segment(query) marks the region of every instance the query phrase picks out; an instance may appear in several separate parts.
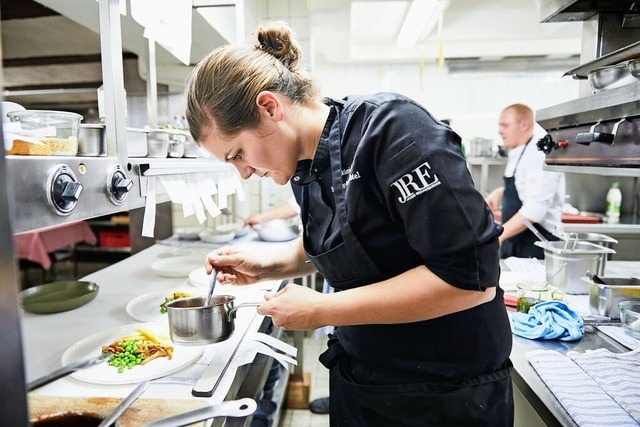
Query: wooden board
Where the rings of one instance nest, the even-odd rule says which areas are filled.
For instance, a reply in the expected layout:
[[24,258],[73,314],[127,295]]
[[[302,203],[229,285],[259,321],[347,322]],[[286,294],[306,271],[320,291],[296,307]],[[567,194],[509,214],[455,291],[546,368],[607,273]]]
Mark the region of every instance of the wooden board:
[[[59,397],[35,395],[29,395],[28,399],[29,407],[29,414],[31,422],[45,415],[59,414],[66,412],[80,412],[84,411],[101,415],[107,415],[120,404],[122,398],[92,397]],[[123,413],[117,421],[120,427],[137,427],[143,424],[159,419],[196,409],[206,406],[206,402],[193,400],[179,399],[139,399]],[[204,426],[204,422],[193,425]]]

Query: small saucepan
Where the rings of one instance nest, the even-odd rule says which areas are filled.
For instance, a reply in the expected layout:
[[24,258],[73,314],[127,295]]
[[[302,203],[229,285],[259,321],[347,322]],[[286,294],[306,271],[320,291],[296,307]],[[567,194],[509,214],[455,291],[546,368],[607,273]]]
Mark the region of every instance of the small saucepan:
[[236,296],[226,295],[214,295],[209,305],[206,305],[206,297],[193,297],[175,300],[166,305],[169,323],[170,338],[173,342],[180,345],[205,345],[220,342],[229,338],[234,331],[236,311],[244,307],[258,307],[262,302],[243,303],[234,307]]

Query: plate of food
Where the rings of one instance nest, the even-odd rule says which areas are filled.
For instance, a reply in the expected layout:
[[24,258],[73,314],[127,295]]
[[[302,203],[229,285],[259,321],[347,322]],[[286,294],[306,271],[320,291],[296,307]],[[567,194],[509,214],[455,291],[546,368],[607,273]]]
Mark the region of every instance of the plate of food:
[[166,308],[166,304],[171,301],[182,298],[186,298],[194,296],[205,296],[206,291],[192,288],[186,288],[172,289],[140,295],[129,302],[126,307],[126,312],[135,320],[143,322],[167,322]]
[[204,347],[198,346],[174,346],[169,337],[168,322],[156,322],[125,325],[91,335],[70,346],[62,355],[62,365],[67,365],[77,361],[96,357],[106,351],[111,351],[115,354],[107,362],[74,372],[71,376],[81,381],[97,384],[105,384],[112,385],[136,383],[166,376],[178,371],[197,360],[202,355]]
[[151,264],[152,271],[159,276],[173,278],[188,277],[190,272],[199,267],[203,266],[205,262],[205,256],[199,256],[187,255],[185,256],[179,256],[164,258],[156,261]]

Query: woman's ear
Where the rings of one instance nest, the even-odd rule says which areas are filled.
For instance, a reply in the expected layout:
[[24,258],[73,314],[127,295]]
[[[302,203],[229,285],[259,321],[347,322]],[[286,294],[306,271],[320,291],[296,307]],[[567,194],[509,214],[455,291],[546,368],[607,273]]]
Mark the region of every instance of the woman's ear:
[[279,99],[273,92],[267,91],[262,91],[257,96],[256,101],[261,117],[263,114],[271,118],[271,120],[278,121],[282,120],[283,114],[283,107]]

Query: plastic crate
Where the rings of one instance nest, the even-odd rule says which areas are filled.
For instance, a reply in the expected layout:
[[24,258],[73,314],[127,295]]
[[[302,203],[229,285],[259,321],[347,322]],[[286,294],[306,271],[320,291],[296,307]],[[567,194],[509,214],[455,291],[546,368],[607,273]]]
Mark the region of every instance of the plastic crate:
[[130,236],[128,231],[99,231],[99,243],[100,247],[111,248],[131,247],[130,239]]

